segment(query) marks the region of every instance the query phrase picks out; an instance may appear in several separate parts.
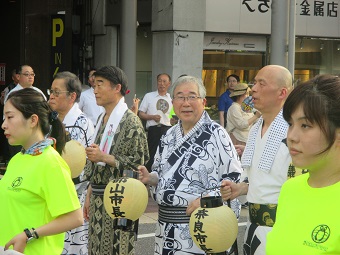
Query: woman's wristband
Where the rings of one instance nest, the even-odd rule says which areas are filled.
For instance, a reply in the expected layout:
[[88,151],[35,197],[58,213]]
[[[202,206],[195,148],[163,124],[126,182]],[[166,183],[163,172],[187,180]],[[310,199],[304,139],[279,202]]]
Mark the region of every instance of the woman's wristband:
[[31,231],[32,234],[35,239],[39,239],[39,236],[35,228],[32,228]]
[[39,237],[38,233],[36,232],[35,228],[32,228],[30,231],[27,227],[26,229],[25,227],[24,232],[26,234],[27,240],[26,238],[26,243],[28,243],[35,239],[38,239]]

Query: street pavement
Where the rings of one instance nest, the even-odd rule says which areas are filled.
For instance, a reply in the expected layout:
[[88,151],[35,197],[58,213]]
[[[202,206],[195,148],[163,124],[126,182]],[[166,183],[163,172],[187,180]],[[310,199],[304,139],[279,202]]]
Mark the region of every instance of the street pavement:
[[[154,249],[154,242],[155,224],[157,220],[158,216],[158,205],[149,197],[148,205],[146,210],[144,214],[140,217],[139,222],[138,239],[136,243],[136,255],[153,255]],[[243,254],[242,249],[243,239],[245,231],[248,212],[248,210],[242,208],[239,223],[238,241],[238,245],[239,255]]]

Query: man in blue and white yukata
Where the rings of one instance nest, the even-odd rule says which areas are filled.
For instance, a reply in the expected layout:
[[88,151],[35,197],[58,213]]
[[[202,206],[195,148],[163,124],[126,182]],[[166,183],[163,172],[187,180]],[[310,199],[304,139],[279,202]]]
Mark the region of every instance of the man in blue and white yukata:
[[[173,101],[174,110],[180,121],[163,135],[156,153],[151,173],[143,166],[139,166],[140,180],[144,183],[152,186],[153,196],[159,206],[159,216],[155,236],[155,253],[164,255],[205,254],[193,241],[189,232],[189,221],[191,213],[200,206],[200,196],[215,196],[217,191],[207,191],[206,189],[219,186],[223,179],[238,182],[242,171],[241,165],[237,158],[237,153],[225,129],[217,123],[211,120],[204,108],[206,101],[206,91],[201,79],[190,76],[179,77],[169,90]],[[240,209],[239,203],[235,200],[231,204],[233,210],[238,216]]]

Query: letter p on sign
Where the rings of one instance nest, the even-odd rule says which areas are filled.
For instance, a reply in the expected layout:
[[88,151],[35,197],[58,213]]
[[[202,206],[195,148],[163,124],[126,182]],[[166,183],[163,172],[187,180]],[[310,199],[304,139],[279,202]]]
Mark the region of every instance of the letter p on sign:
[[[54,19],[53,19],[52,36],[52,46],[56,46],[56,41],[57,37],[61,37],[63,35],[64,29],[64,25],[62,19],[58,18]],[[59,29],[57,31],[57,25]]]

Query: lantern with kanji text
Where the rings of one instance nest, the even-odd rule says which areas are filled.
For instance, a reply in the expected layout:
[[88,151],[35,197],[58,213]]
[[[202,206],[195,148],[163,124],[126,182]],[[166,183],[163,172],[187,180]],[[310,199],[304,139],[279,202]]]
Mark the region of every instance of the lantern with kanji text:
[[191,215],[189,225],[191,236],[196,245],[208,254],[217,254],[222,255],[227,254],[227,250],[231,247],[237,238],[238,230],[238,225],[235,213],[228,207],[223,205],[222,198],[220,197],[201,197],[200,207],[195,210]]
[[136,179],[138,174],[132,170],[124,170],[122,176],[111,181],[107,185],[104,191],[104,206],[106,210],[110,217],[114,219],[114,227],[126,230],[132,230],[133,225],[132,223],[138,219],[144,212],[147,206],[148,198],[148,193],[146,188],[143,183]]

